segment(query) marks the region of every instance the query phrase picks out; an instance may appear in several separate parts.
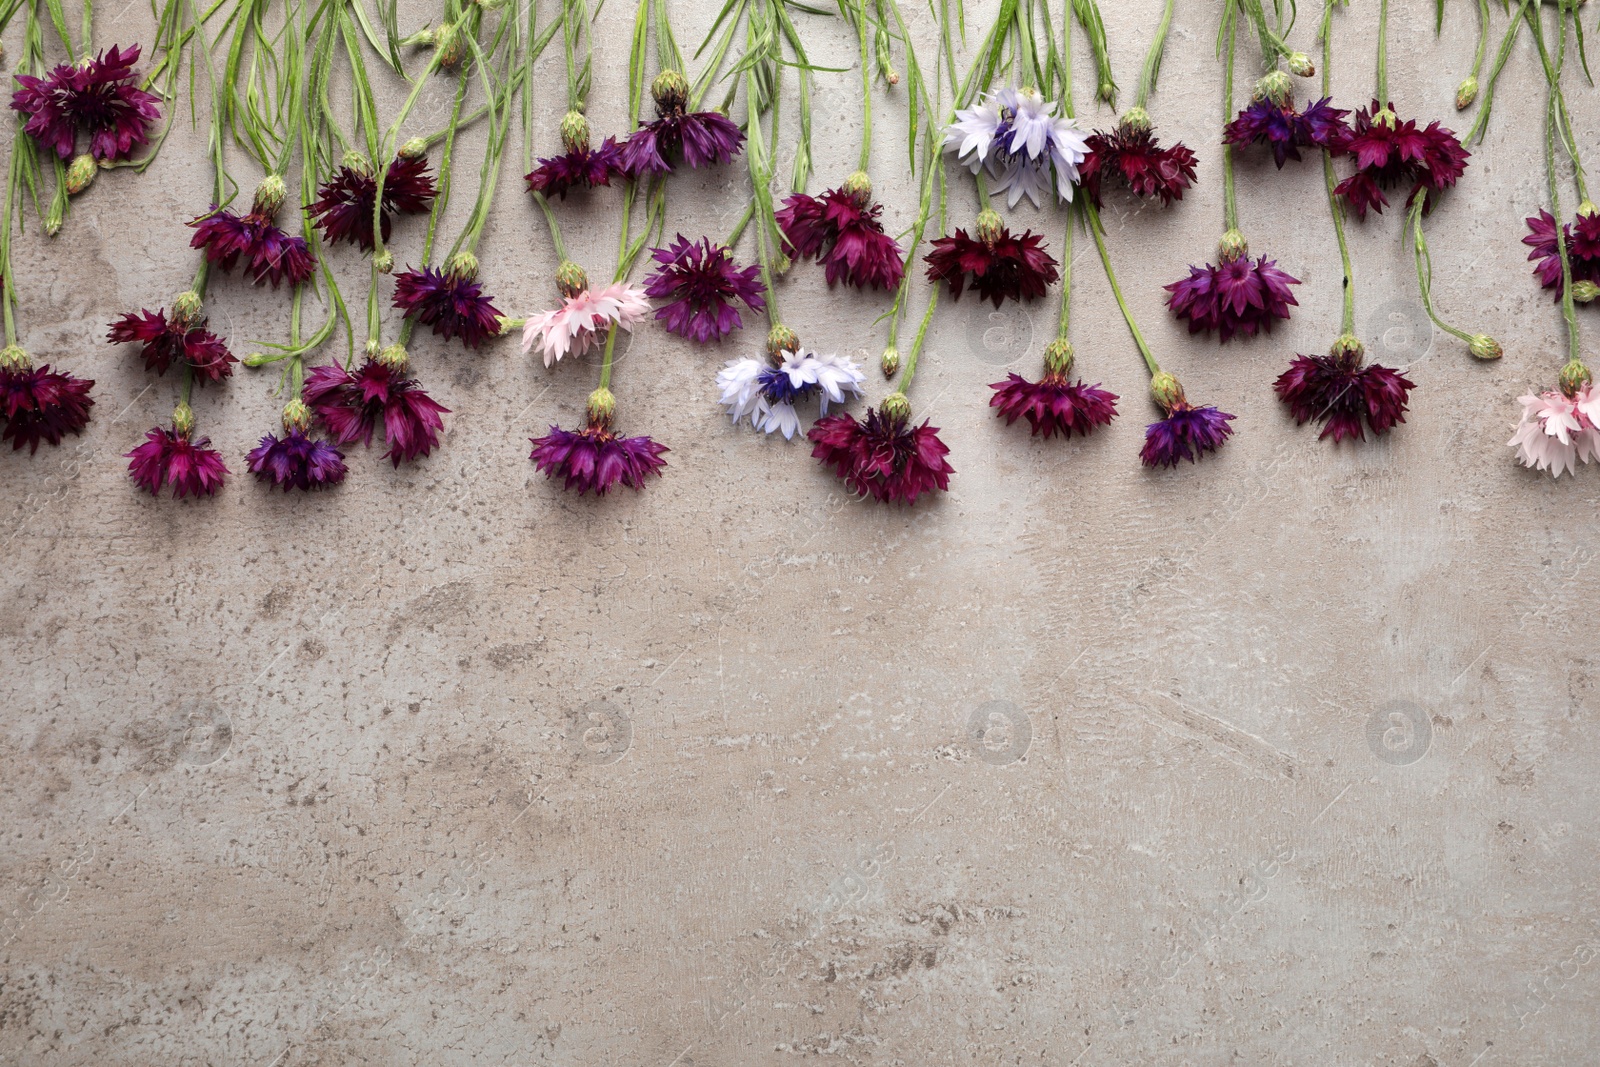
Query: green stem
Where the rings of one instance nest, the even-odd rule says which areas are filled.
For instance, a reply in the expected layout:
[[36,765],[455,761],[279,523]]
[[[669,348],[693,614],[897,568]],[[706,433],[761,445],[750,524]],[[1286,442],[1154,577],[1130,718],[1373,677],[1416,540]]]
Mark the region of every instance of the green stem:
[[1569,361],[1580,360],[1580,335],[1572,289],[1573,282],[1569,249],[1563,227],[1556,162],[1556,141],[1559,125],[1558,104],[1562,63],[1554,68],[1548,96],[1545,139],[1548,186],[1551,199],[1551,211],[1555,218],[1555,237],[1562,270],[1562,314],[1568,330]]
[[1118,281],[1105,244],[1103,230],[1099,214],[1092,202],[1085,198],[1082,206],[1088,217],[1091,231],[1107,277],[1116,300],[1149,372],[1153,376],[1160,373],[1160,368],[1142,334],[1129,308]]
[[547,221],[553,245],[557,255],[558,263],[567,262],[569,258],[554,211],[546,198],[540,193],[536,191],[530,191],[530,195],[541,209]]
[[1067,220],[1064,230],[1062,269],[1061,296],[1057,338],[1064,342],[1069,339],[1070,307],[1072,283],[1073,239],[1074,206],[1069,203],[1067,211]]
[[[1164,53],[1165,46],[1174,12],[1175,0],[1166,0],[1163,13],[1146,56],[1135,98],[1135,107],[1145,109],[1158,77]],[[1232,4],[1227,4],[1231,11]]]
[[1387,107],[1389,103],[1387,84],[1387,32],[1389,0],[1380,0],[1378,27],[1377,66],[1377,75],[1376,80],[1377,98],[1381,107]]
[[862,140],[857,170],[865,173],[869,167],[872,139],[872,124],[871,81],[868,45],[868,23],[866,0],[861,0],[858,12],[860,57],[862,80],[863,104],[863,117]]
[[[1227,36],[1223,94],[1224,104],[1224,126],[1234,118],[1234,78],[1236,46],[1237,9],[1233,0],[1227,0],[1224,15]],[[1224,232],[1239,230],[1232,147],[1224,141],[1222,152],[1224,199]]]
[[1419,286],[1426,312],[1436,326],[1470,345],[1473,340],[1472,335],[1447,323],[1438,316],[1431,299],[1431,286],[1432,272],[1431,255],[1426,240],[1422,223],[1422,212],[1423,200],[1420,196],[1409,211],[1409,222],[1412,233],[1414,257]]
[[614,351],[618,327],[614,323],[608,330],[599,382],[599,388],[609,390],[614,362]]
[[1525,14],[1532,0],[1519,0],[1519,5],[1503,37],[1487,85],[1483,87],[1482,99],[1477,118],[1461,143],[1466,144],[1481,142],[1486,130],[1499,77],[1507,62]]
[[1471,70],[1471,77],[1476,79],[1480,73],[1486,53],[1491,19],[1489,4],[1489,0],[1478,0],[1479,16],[1479,36],[1473,64]]
[[[1345,218],[1343,206],[1335,192],[1337,182],[1330,151],[1323,150],[1323,159],[1326,194],[1340,252],[1343,271],[1341,335],[1355,335],[1355,310],[1352,265],[1344,226]],[[1321,31],[1323,47],[1322,58],[1322,82],[1324,95],[1330,93],[1332,48],[1331,43],[1331,18],[1334,5],[1339,0],[1325,0]]]
[[202,255],[191,285],[191,290],[203,300],[206,292],[210,270],[210,262],[209,257]]

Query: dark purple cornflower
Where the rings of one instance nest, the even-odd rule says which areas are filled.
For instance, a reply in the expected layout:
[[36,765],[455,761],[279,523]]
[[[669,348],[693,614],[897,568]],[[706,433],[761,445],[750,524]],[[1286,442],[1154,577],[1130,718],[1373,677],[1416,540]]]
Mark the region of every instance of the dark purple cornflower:
[[1435,121],[1419,131],[1415,120],[1399,120],[1390,104],[1383,107],[1375,100],[1357,112],[1353,130],[1345,147],[1355,158],[1358,170],[1335,187],[1335,194],[1342,196],[1358,218],[1364,218],[1369,209],[1380,213],[1389,202],[1382,191],[1396,184],[1412,183],[1407,206],[1420,194],[1423,198],[1423,214],[1429,213],[1438,193],[1454,185],[1464,172],[1470,155],[1452,132]]
[[1017,373],[1008,373],[1007,380],[989,385],[996,392],[989,402],[1008,426],[1025,417],[1032,428],[1032,435],[1069,437],[1075,432],[1084,437],[1098,426],[1109,424],[1116,415],[1116,395],[1101,388],[1099,383],[1089,386],[1068,379],[1074,357],[1071,345],[1058,339],[1047,347],[1045,355],[1046,372],[1039,382],[1031,382]]
[[273,220],[287,192],[281,177],[271,174],[257,189],[249,215],[239,216],[229,209],[213,206],[211,212],[192,221],[190,225],[196,230],[190,246],[204,251],[208,261],[229,273],[243,256],[245,272],[257,283],[268,280],[274,289],[285,279],[293,286],[308,281],[315,268],[315,261],[305,240],[281,230]]
[[[1600,284],[1600,214],[1580,207],[1574,222],[1563,227],[1572,281]],[[1539,216],[1525,219],[1531,233],[1521,241],[1532,249],[1527,258],[1535,263],[1534,272],[1544,288],[1553,289],[1555,301],[1559,302],[1563,294],[1562,267],[1556,235],[1556,221],[1549,212],[1541,209]]]
[[855,172],[839,188],[828,190],[816,198],[802,193],[788,197],[775,219],[797,258],[814,257],[825,265],[825,277],[830,286],[841,280],[858,288],[895,289],[903,277],[903,252],[897,242],[886,234],[878,218],[883,208],[872,200],[870,180],[864,172]]
[[459,337],[468,348],[478,348],[485,340],[498,336],[501,331],[501,313],[476,279],[477,261],[470,253],[462,252],[454,256],[445,270],[425,267],[420,270],[408,270],[396,277],[393,306],[401,310],[406,317],[433,327],[433,333],[448,340]]
[[558,195],[564,199],[569,189],[608,186],[613,179],[626,176],[622,161],[622,149],[612,137],[607,137],[598,148],[591,148],[591,132],[588,122],[581,112],[571,111],[564,117],[561,127],[564,155],[539,159],[539,165],[524,177],[529,189],[547,196]]
[[392,346],[375,359],[369,357],[353,375],[337,364],[318,366],[306,377],[302,400],[322,422],[336,445],[348,446],[358,442],[369,447],[375,430],[381,421],[389,448],[386,454],[395,467],[429,453],[437,444],[446,409],[426,394],[414,379],[404,378],[405,352],[397,346]]
[[848,412],[825,416],[814,424],[807,435],[814,445],[812,455],[839,476],[854,493],[883,502],[914,504],[918,497],[934,490],[946,491],[953,468],[946,460],[949,448],[938,438],[938,429],[925,421],[921,426],[911,426],[909,404],[902,393],[891,394],[878,409],[869,409],[861,422]]
[[343,481],[347,471],[342,451],[327,442],[310,437],[300,427],[292,427],[280,438],[272,434],[265,435],[258,446],[247,454],[247,468],[262,481],[278,486],[286,492],[293,488],[308,491],[338,484]]
[[56,447],[68,433],[80,434],[88,422],[94,401],[89,394],[95,381],[51,370],[49,365],[33,367],[20,349],[7,349],[0,357],[0,414],[6,424],[0,438],[11,442],[14,451],[27,447],[33,455],[42,441]]
[[1189,266],[1189,276],[1164,287],[1169,292],[1168,305],[1177,317],[1188,320],[1190,333],[1217,330],[1220,342],[1228,342],[1237,332],[1253,337],[1259,330],[1269,332],[1275,320],[1289,319],[1289,308],[1298,304],[1289,287],[1301,283],[1264,257],[1251,258],[1236,231],[1232,231],[1223,238],[1220,265],[1207,264],[1202,268]]
[[28,116],[23,130],[64,160],[73,154],[78,131],[90,134],[90,154],[98,161],[126,160],[135,148],[148,143],[148,126],[160,119],[159,98],[139,88],[132,77],[132,68],[141,53],[138,44],[122,50],[115,46],[79,66],[61,63],[44,78],[16,74],[19,89],[14,92],[11,108]]
[[1153,133],[1148,113],[1136,107],[1110,132],[1096,131],[1087,138],[1088,157],[1079,165],[1079,182],[1096,205],[1101,205],[1102,182],[1108,177],[1117,177],[1139,198],[1159,197],[1165,206],[1181,198],[1194,181],[1198,159],[1194,152],[1181,142],[1163,148]]
[[686,112],[689,86],[682,74],[674,70],[663,70],[651,85],[658,119],[643,125],[631,135],[622,147],[621,166],[628,175],[636,179],[670,172],[680,159],[694,169],[728,161],[741,152],[744,135],[736,124],[719,112]]
[[566,491],[577,487],[580,496],[587,492],[602,496],[619,483],[635,490],[642,489],[650,473],[658,475],[667,462],[659,457],[671,450],[646,436],[621,437],[612,432],[611,425],[615,409],[615,397],[603,386],[590,395],[587,405],[585,429],[571,432],[552,424],[547,436],[529,439],[533,447],[530,458],[551,480],[561,474]]
[[1353,337],[1341,337],[1327,356],[1298,355],[1274,383],[1275,392],[1288,407],[1299,425],[1315,420],[1325,424],[1319,438],[1364,440],[1363,416],[1375,435],[1382,435],[1398,423],[1403,423],[1413,382],[1394,369],[1375,364],[1363,366],[1364,347]]
[[1152,380],[1151,387],[1152,396],[1165,412],[1164,418],[1147,426],[1145,443],[1140,455],[1145,466],[1171,468],[1184,459],[1194,463],[1205,454],[1219,448],[1234,431],[1228,424],[1235,417],[1212,406],[1195,406],[1189,403],[1176,379],[1168,373],[1158,372]]
[[[377,194],[377,183],[365,159],[359,157],[347,160],[319,189],[319,199],[307,207],[307,211],[330,244],[343,241],[357,244],[364,252],[374,249],[374,216]],[[380,227],[383,240],[388,241],[392,228],[392,216],[396,214],[420,214],[428,210],[437,194],[434,178],[428,171],[428,161],[425,155],[402,154],[390,163],[385,176]]]
[[164,485],[171,485],[175,498],[209,496],[222,486],[229,472],[219,452],[211,448],[209,437],[192,438],[192,414],[187,427],[180,428],[184,420],[176,418],[173,429],[153,428],[147,432],[145,441],[124,456],[130,459],[129,473],[135,483],[153,495],[158,495]]
[[728,249],[704,238],[692,243],[679,234],[670,247],[653,249],[651,254],[659,268],[645,280],[645,293],[652,298],[672,301],[656,310],[656,317],[671,332],[702,344],[718,341],[743,325],[733,301],[742,301],[756,313],[765,310],[764,290],[758,266],[739,268]]
[[1270,97],[1258,97],[1224,128],[1224,142],[1236,146],[1267,144],[1280,170],[1288,159],[1301,160],[1300,148],[1326,150],[1336,155],[1344,153],[1350,134],[1346,121],[1348,110],[1332,107],[1327,97],[1316,101],[1302,111],[1296,109],[1287,94],[1281,104]]
[[162,375],[175,362],[189,367],[195,372],[195,380],[201,385],[231,376],[236,359],[222,340],[205,328],[207,320],[194,321],[183,316],[176,310],[170,320],[164,308],[153,314],[144,308],[138,313],[127,313],[109,326],[108,340],[112,343],[139,343],[146,368]]
[[1042,246],[1043,236],[1026,231],[1020,236],[1013,236],[994,211],[986,209],[979,214],[975,239],[958,227],[954,237],[937,238],[925,260],[929,266],[927,277],[933,282],[945,281],[948,285],[953,299],[958,300],[969,274],[971,287],[981,300],[988,299],[998,308],[1006,298],[1018,301],[1042,297],[1059,276],[1058,264]]

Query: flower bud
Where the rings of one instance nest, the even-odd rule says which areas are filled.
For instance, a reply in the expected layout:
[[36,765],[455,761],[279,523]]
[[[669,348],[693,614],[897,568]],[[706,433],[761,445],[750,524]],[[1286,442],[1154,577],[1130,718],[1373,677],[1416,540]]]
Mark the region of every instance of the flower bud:
[[1004,229],[1003,218],[991,208],[985,208],[979,214],[976,222],[975,231],[977,239],[986,245],[992,247],[995,241],[999,239]]
[[47,212],[44,224],[44,229],[47,236],[53,237],[58,234],[63,225],[65,208],[63,202],[57,200],[53,200]]
[[311,412],[305,403],[299,398],[294,398],[287,403],[282,412],[282,423],[285,430],[290,431],[298,430],[303,432],[310,428],[311,420]]
[[369,178],[374,174],[372,162],[362,153],[352,150],[345,153],[341,161],[341,166],[352,171],[357,174]]
[[903,423],[911,417],[911,407],[908,399],[903,392],[897,391],[888,395],[881,403],[879,410],[881,416],[895,423]]
[[1125,131],[1140,132],[1148,132],[1152,127],[1151,119],[1147,110],[1139,106],[1135,106],[1125,111],[1119,121],[1119,127]]
[[1473,104],[1478,94],[1479,84],[1476,76],[1468,76],[1458,87],[1455,98],[1455,105],[1458,110],[1464,110]]
[[589,396],[586,403],[586,416],[590,428],[599,429],[609,427],[614,415],[616,404],[615,397],[608,388],[602,386],[594,390]]
[[1113,103],[1116,95],[1117,87],[1113,81],[1108,78],[1100,82],[1097,88],[1097,95],[1100,100],[1109,104]]
[[195,290],[187,290],[178,294],[173,300],[174,317],[176,321],[185,325],[195,322],[200,318],[203,308],[202,298]]
[[250,368],[255,368],[267,365],[285,357],[258,353],[249,354],[240,360],[241,364]]
[[94,179],[99,169],[97,162],[92,155],[86,153],[74,156],[67,168],[65,179],[68,195],[76,195],[87,189]]
[[591,147],[591,128],[586,118],[580,111],[570,110],[565,114],[560,125],[560,134],[566,153],[586,153]]
[[1579,360],[1573,359],[1563,366],[1559,376],[1559,383],[1562,393],[1569,398],[1573,396],[1592,381],[1592,375],[1588,368]]
[[1268,73],[1258,80],[1253,91],[1253,97],[1258,100],[1269,100],[1280,107],[1288,104],[1293,94],[1293,83],[1289,76],[1279,69]]
[[435,32],[431,27],[425,27],[402,40],[401,44],[406,46],[433,47],[437,40]]
[[394,263],[394,255],[387,247],[376,253],[373,258],[373,264],[378,273],[387,275],[393,271]]
[[370,338],[365,342],[364,349],[364,354],[367,359],[376,359],[380,353],[381,349],[380,342],[374,338]]
[[772,326],[767,337],[766,348],[770,360],[775,364],[780,363],[784,358],[786,353],[790,353],[798,351],[800,347],[799,339],[792,329],[780,323]]
[[408,363],[408,353],[403,345],[396,343],[383,348],[375,358],[378,363],[394,371],[403,371]]
[[1287,65],[1291,73],[1298,77],[1310,77],[1316,75],[1316,68],[1310,57],[1305,53],[1297,51],[1290,53],[1287,60]]
[[1219,256],[1223,263],[1232,263],[1248,255],[1248,244],[1242,233],[1236,229],[1229,229],[1221,238],[1218,246]]
[[31,369],[31,359],[25,350],[18,345],[12,344],[0,349],[0,371],[19,371]]
[[452,69],[459,64],[465,54],[466,48],[457,24],[446,22],[440,25],[434,36],[434,41],[439,65],[445,69]]
[[259,185],[254,193],[252,213],[270,217],[275,216],[287,196],[287,187],[282,177],[274,173],[266,176]]
[[885,378],[891,378],[899,371],[901,360],[897,348],[891,345],[884,350],[880,359],[880,367]]
[[1159,372],[1153,376],[1150,385],[1151,396],[1164,411],[1170,413],[1175,406],[1185,402],[1184,392],[1176,377],[1166,372]]
[[418,159],[426,156],[429,148],[429,142],[427,138],[421,137],[412,137],[403,143],[398,150],[399,157],[410,160]]
[[1330,350],[1330,355],[1337,359],[1345,357],[1352,357],[1357,364],[1364,358],[1365,350],[1363,343],[1354,334],[1341,334],[1335,341]]
[[1044,364],[1048,375],[1063,379],[1070,371],[1075,358],[1073,346],[1068,341],[1058,338],[1047,345],[1044,354]]
[[872,184],[869,176],[863,171],[858,170],[849,175],[842,184],[840,190],[854,199],[858,205],[864,206],[872,197]]
[[188,403],[180,402],[174,411],[172,421],[174,430],[180,435],[186,438],[192,433],[195,423],[194,412]]
[[683,111],[687,104],[690,87],[685,75],[674,69],[669,68],[661,70],[652,83],[651,92],[658,111],[663,117]]
[[1503,347],[1493,338],[1484,334],[1477,334],[1469,341],[1469,350],[1472,356],[1481,360],[1492,360],[1501,358],[1503,354]]
[[900,74],[891,67],[886,70],[885,78],[889,85],[893,86],[899,84],[900,80]]
[[570,260],[565,260],[559,265],[556,275],[556,285],[561,295],[566,298],[575,297],[589,288],[589,283],[586,273],[582,267]]
[[468,250],[462,250],[453,255],[447,263],[446,268],[447,275],[454,279],[471,281],[476,279],[479,271],[479,262],[473,253]]
[[1582,304],[1588,304],[1600,296],[1600,286],[1588,280],[1581,280],[1574,283],[1572,287],[1572,295],[1575,302]]

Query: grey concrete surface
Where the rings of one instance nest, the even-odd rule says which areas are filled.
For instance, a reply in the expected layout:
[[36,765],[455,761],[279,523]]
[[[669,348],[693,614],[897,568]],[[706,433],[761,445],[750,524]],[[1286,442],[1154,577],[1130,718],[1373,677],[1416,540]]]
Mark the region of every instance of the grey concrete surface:
[[[153,500],[132,489],[119,456],[171,411],[175,386],[102,340],[117,313],[169,303],[194,270],[185,222],[207,203],[202,139],[182,121],[149,174],[104,173],[54,241],[31,226],[16,248],[24,341],[33,353],[98,380],[92,426],[60,449],[0,457],[6,559],[0,685],[0,1064],[638,1064],[1235,1064],[1532,1067],[1594,1063],[1600,1039],[1596,838],[1597,475],[1553,480],[1516,467],[1506,446],[1520,393],[1552,383],[1566,346],[1559,316],[1524,264],[1522,219],[1542,206],[1542,78],[1526,37],[1512,54],[1488,139],[1431,224],[1440,310],[1502,339],[1505,359],[1482,365],[1421,319],[1413,268],[1392,213],[1353,227],[1359,321],[1372,350],[1418,383],[1406,424],[1383,440],[1335,448],[1291,422],[1269,387],[1293,353],[1323,351],[1338,331],[1340,272],[1317,165],[1242,161],[1238,191],[1246,235],[1303,280],[1295,319],[1269,337],[1225,347],[1188,336],[1164,311],[1159,285],[1210,255],[1221,226],[1216,2],[1182,2],[1152,111],[1162,134],[1200,152],[1200,185],[1177,206],[1110,209],[1111,247],[1144,330],[1193,397],[1237,413],[1237,438],[1201,465],[1159,474],[1139,468],[1145,376],[1088,241],[1077,242],[1073,333],[1082,374],[1123,396],[1118,422],[1086,441],[1039,443],[991,416],[986,385],[1011,368],[1033,375],[1056,305],[996,317],[967,301],[941,308],[912,401],[942,428],[958,472],[946,497],[905,510],[854,503],[799,445],[732,428],[715,404],[714,370],[759,343],[755,331],[708,353],[649,328],[633,339],[616,371],[621,426],[670,445],[667,475],[641,494],[575,499],[531,469],[526,440],[552,422],[574,426],[599,366],[593,357],[546,369],[505,341],[473,355],[418,334],[415,371],[452,412],[442,450],[401,471],[359,449],[337,493],[284,497],[241,477],[244,451],[276,423],[275,374],[243,371],[195,405],[236,476],[214,501]],[[1394,3],[1391,92],[1404,112],[1466,129],[1450,102],[1476,42],[1473,6],[1452,3],[1436,40],[1430,2]],[[512,161],[481,253],[487,285],[515,315],[546,306],[556,261]],[[877,358],[879,300],[829,290],[808,265],[780,283],[785,313],[809,343]],[[286,334],[286,298],[232,278],[212,285],[211,318],[241,353]],[[743,169],[674,178],[669,229],[720,235],[747,200]],[[853,169],[858,120],[853,74],[823,76],[816,189]],[[1353,105],[1371,93],[1376,0],[1337,15],[1337,99]],[[604,5],[592,116],[600,132],[621,128],[628,4]],[[904,100],[879,97],[874,176],[894,229],[915,212],[897,132]],[[562,205],[573,251],[598,274],[614,263],[618,196],[608,192]],[[1131,92],[1158,0],[1106,4],[1116,74]],[[851,66],[854,46],[837,20],[805,20],[818,63]],[[541,67],[539,136],[552,145],[565,85],[554,52]],[[99,14],[99,40],[150,40],[149,14],[137,5]],[[1585,151],[1594,152],[1600,104],[1575,77],[1571,95]],[[675,4],[683,40],[698,40],[716,5]],[[477,135],[466,144],[451,233],[469,205]],[[1061,213],[1014,211],[1060,248]],[[361,260],[338,252],[347,294],[365,294]],[[418,131],[449,106],[444,83],[426,91]],[[1292,41],[1309,49],[1315,12],[1305,3]],[[421,231],[401,225],[396,257],[415,257]],[[954,226],[974,201],[953,171]]]

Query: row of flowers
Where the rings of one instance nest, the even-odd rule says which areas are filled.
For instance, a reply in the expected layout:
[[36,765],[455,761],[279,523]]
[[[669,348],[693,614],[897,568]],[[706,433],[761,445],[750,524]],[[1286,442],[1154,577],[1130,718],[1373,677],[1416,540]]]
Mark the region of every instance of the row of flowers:
[[[855,12],[866,101],[860,169],[818,196],[794,190],[778,206],[758,97],[743,128],[721,111],[701,109],[660,10],[662,69],[649,87],[657,115],[623,138],[596,140],[583,113],[584,89],[572,78],[559,155],[539,159],[524,184],[545,213],[559,258],[556,305],[517,321],[507,317],[485,290],[473,249],[493,192],[495,130],[473,221],[445,261],[396,273],[390,302],[406,322],[399,342],[379,340],[376,276],[393,272],[392,228],[404,216],[429,215],[425,262],[446,184],[430,171],[429,151],[441,138],[411,138],[380,167],[377,153],[350,151],[302,203],[308,227],[298,236],[277,223],[291,190],[271,167],[243,214],[219,202],[226,175],[217,149],[218,201],[190,223],[201,261],[195,284],[165,308],[127,313],[109,326],[109,341],[136,347],[149,372],[182,371],[183,392],[170,427],[154,427],[127,456],[132,481],[153,494],[212,495],[230,474],[222,455],[196,430],[190,390],[230,379],[238,360],[204,317],[204,289],[211,270],[294,291],[296,332],[302,293],[325,267],[312,244],[352,246],[373,260],[369,337],[361,360],[302,369],[302,360],[332,332],[242,362],[258,367],[288,359],[295,394],[284,408],[282,433],[267,433],[244,460],[250,474],[283,490],[326,488],[347,476],[346,450],[382,438],[394,467],[431,454],[448,413],[413,376],[405,340],[415,324],[473,350],[520,327],[524,354],[538,353],[546,367],[603,347],[605,363],[582,427],[533,438],[532,462],[569,489],[603,494],[620,484],[637,490],[665,467],[666,447],[645,436],[620,436],[610,379],[616,334],[648,320],[700,346],[716,346],[744,328],[748,313],[768,316],[764,353],[728,360],[714,376],[720,402],[734,423],[811,442],[813,456],[860,495],[906,504],[949,485],[949,450],[930,423],[914,424],[906,393],[939,291],[993,303],[1040,300],[1060,284],[1062,325],[1036,381],[1014,372],[989,387],[995,415],[1045,438],[1086,435],[1117,417],[1119,396],[1074,376],[1075,352],[1068,338],[1071,244],[1075,226],[1091,234],[1150,376],[1159,418],[1147,426],[1140,460],[1153,468],[1198,461],[1232,436],[1232,414],[1189,401],[1177,378],[1158,365],[1123,299],[1098,213],[1114,189],[1171,206],[1196,182],[1198,158],[1185,144],[1162,146],[1147,109],[1172,8],[1169,2],[1134,104],[1110,130],[1084,130],[1072,116],[1069,61],[1035,63],[1038,85],[962,90],[945,123],[925,137],[923,196],[909,249],[886,231],[866,168],[871,146],[870,7]],[[1224,230],[1216,258],[1164,287],[1172,315],[1222,343],[1266,333],[1291,314],[1299,281],[1266,256],[1252,255],[1239,226],[1232,171],[1235,151],[1264,150],[1280,170],[1309,151],[1322,159],[1344,270],[1344,325],[1327,355],[1296,355],[1272,386],[1298,424],[1314,423],[1335,443],[1386,434],[1404,421],[1414,383],[1399,370],[1368,362],[1354,330],[1352,267],[1344,242],[1344,220],[1382,214],[1400,190],[1428,314],[1481,360],[1502,354],[1489,335],[1454,329],[1433,311],[1424,220],[1466,171],[1470,154],[1450,128],[1399,117],[1388,98],[1381,46],[1377,96],[1357,110],[1334,107],[1327,93],[1331,4],[1323,12],[1323,95],[1297,104],[1293,77],[1316,74],[1310,58],[1288,49],[1249,0],[1224,2],[1226,96],[1231,102],[1236,35],[1252,28],[1269,69],[1223,126]],[[18,78],[12,102],[23,134],[60,161],[69,193],[152,142],[162,102],[136,79],[137,45]],[[1559,474],[1600,458],[1600,394],[1577,355],[1575,304],[1600,297],[1600,211],[1585,196],[1573,222],[1559,226],[1550,210],[1528,220],[1534,274],[1565,311],[1575,350],[1555,389],[1528,396],[1511,445],[1523,464]],[[826,284],[896,293],[881,370],[900,387],[860,418],[842,408],[866,392],[866,372],[850,359],[805,347],[778,316],[772,279],[803,259],[819,263]],[[4,438],[32,451],[85,428],[93,382],[33,362],[15,341],[8,302],[0,375]],[[664,234],[665,181],[676,169],[724,166],[747,154],[756,201],[730,239],[684,236],[647,248],[650,233]],[[894,343],[919,239],[947,153],[971,175],[980,206],[975,224],[936,238],[920,261],[936,291],[905,359]],[[616,184],[626,188],[618,275],[602,286],[566,256],[552,199]],[[1058,261],[1040,233],[1012,231],[990,198],[1068,206],[1066,254]],[[1010,35],[1020,57],[1030,5],[1005,7],[972,68],[992,70]],[[1559,83],[1568,27],[1562,12],[1549,73],[1551,140],[1571,137]],[[436,40],[428,73],[453,67],[444,45],[477,26],[459,20]],[[932,112],[908,36],[901,36],[915,103]],[[747,224],[756,234],[759,263],[741,266],[733,249]],[[638,191],[650,201],[643,237],[629,241],[630,217]],[[654,269],[638,286],[626,277],[644,249]],[[460,125],[460,105],[444,137],[446,162]],[[577,35],[562,33],[572,72]],[[1064,56],[1070,56],[1073,15],[1067,16]],[[1550,199],[1559,212],[1552,150]],[[508,76],[497,90],[507,102],[515,85]],[[1539,13],[1530,20],[1546,55]],[[778,51],[754,60],[778,66]]]

